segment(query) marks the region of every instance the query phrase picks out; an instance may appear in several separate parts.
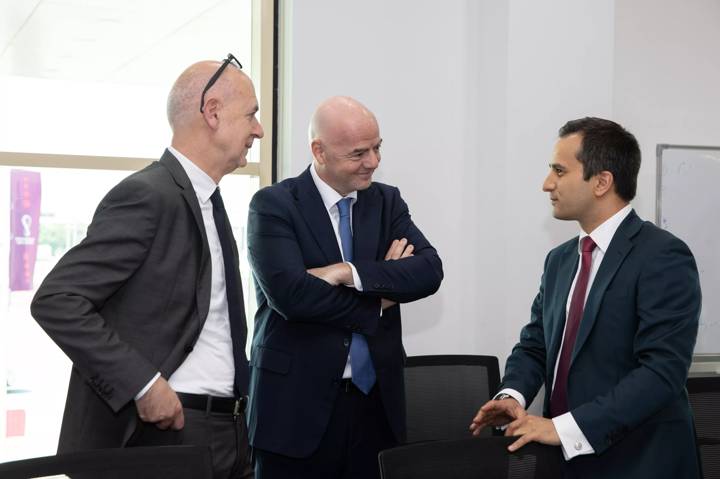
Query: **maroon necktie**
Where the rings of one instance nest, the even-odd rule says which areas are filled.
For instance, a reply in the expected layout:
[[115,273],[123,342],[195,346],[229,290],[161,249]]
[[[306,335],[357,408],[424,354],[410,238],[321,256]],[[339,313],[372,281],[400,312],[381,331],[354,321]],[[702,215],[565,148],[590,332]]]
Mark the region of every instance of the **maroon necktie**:
[[550,407],[551,417],[556,417],[568,411],[567,396],[567,383],[570,364],[579,326],[583,315],[585,298],[590,274],[592,259],[592,252],[596,246],[590,236],[586,236],[582,241],[581,269],[573,293],[567,318],[563,344],[558,363],[557,372],[551,396]]

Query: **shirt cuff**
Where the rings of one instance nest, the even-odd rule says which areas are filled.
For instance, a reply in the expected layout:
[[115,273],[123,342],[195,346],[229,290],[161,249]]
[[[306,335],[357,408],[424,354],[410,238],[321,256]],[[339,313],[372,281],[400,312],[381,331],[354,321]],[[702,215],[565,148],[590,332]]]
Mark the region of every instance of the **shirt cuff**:
[[551,419],[552,420],[561,442],[561,448],[566,461],[580,455],[594,454],[594,450],[585,436],[580,429],[571,413],[569,412]]
[[[495,400],[501,395],[505,394],[511,397],[517,401],[522,407],[524,410],[526,407],[526,401],[523,395],[518,391],[511,388],[505,388],[497,393],[493,398]],[[500,426],[496,426],[495,429],[502,431],[506,431],[508,424]]]
[[157,380],[160,376],[160,372],[157,372],[155,375],[146,385],[134,398],[135,402],[136,401],[142,398]]
[[350,266],[352,273],[353,280],[353,284],[349,285],[345,286],[353,287],[358,291],[362,292],[363,288],[362,283],[356,269],[352,263],[348,262],[347,264]]
[[505,388],[497,393],[492,399],[498,398],[497,397],[502,394],[506,394],[517,400],[524,410],[526,407],[526,401],[523,395],[518,391],[511,388]]

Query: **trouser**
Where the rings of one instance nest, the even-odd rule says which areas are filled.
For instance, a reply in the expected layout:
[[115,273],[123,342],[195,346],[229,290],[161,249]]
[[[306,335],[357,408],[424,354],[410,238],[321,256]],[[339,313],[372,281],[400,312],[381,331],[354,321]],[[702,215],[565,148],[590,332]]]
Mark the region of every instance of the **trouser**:
[[257,479],[368,479],[379,478],[378,453],[382,450],[398,445],[388,423],[377,386],[366,396],[348,380],[344,380],[334,406],[328,426],[317,450],[307,458],[293,458],[258,449],[254,450],[256,465],[255,471]]
[[[129,446],[190,445],[210,447],[214,479],[245,479],[254,477],[247,432],[245,412],[234,413],[214,406],[207,396],[191,395],[179,393],[183,408],[185,422],[184,429],[177,431],[169,430],[161,430],[152,424],[144,423],[142,429],[135,434]],[[193,408],[185,407],[188,402],[183,400],[187,397],[193,398]],[[197,399],[203,398],[201,406]]]

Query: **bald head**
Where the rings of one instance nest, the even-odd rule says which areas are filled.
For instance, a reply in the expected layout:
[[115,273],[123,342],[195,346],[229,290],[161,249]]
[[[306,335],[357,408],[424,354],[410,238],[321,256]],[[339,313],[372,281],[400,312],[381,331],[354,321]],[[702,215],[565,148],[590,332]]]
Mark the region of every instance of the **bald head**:
[[337,143],[355,135],[359,129],[371,127],[377,128],[377,122],[373,113],[361,103],[353,98],[345,96],[333,96],[322,102],[315,111],[311,119],[309,127],[309,143],[318,140],[329,143]]
[[[256,116],[259,107],[254,88],[249,77],[233,64],[210,61],[203,61],[189,66],[176,80],[168,96],[167,105],[168,120],[172,130],[171,146],[200,168],[217,183],[225,175],[247,164],[247,155],[255,140],[264,137],[264,131]],[[204,95],[204,109],[200,111],[203,91],[216,74],[216,79]],[[223,64],[225,68],[220,71]]]
[[[169,123],[173,132],[192,126],[194,121],[201,119],[200,106],[202,92],[211,77],[220,67],[222,63],[215,61],[203,61],[194,64],[187,68],[176,80],[168,96],[167,103],[167,114]],[[206,94],[206,102],[212,97],[223,99],[228,98],[232,93],[233,88],[237,89],[238,83],[251,86],[249,78],[232,64],[230,64]]]
[[364,190],[371,185],[373,172],[378,167],[380,160],[380,147],[382,142],[377,121],[373,113],[354,98],[337,96],[326,100],[319,105],[312,117],[309,128],[310,146],[313,156],[314,168],[322,180],[343,196],[355,191]]

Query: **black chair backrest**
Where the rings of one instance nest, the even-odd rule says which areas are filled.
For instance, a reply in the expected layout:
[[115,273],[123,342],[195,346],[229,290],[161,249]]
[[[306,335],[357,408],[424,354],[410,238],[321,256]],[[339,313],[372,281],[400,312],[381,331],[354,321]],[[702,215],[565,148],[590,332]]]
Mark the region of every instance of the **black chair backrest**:
[[720,376],[714,377],[688,377],[687,386],[690,401],[693,411],[699,455],[704,479],[720,479]]
[[486,437],[456,440],[427,442],[407,445],[383,451],[379,455],[381,479],[505,479],[538,479],[562,477],[562,455],[559,447],[547,446],[531,442],[514,453],[507,452],[507,446],[518,438],[506,437]]
[[65,474],[74,479],[120,478],[143,479],[147,478],[198,479],[212,479],[212,466],[210,452],[207,447],[185,446],[163,446],[161,447],[146,447],[91,450],[8,462],[0,464],[0,477],[4,479],[22,479]]
[[[407,425],[407,443],[431,440],[470,438],[469,425],[480,407],[496,393],[500,380],[498,359],[493,356],[452,355],[440,356],[415,356],[407,358],[405,369],[405,382]],[[489,427],[482,432],[483,436],[493,434]]]

